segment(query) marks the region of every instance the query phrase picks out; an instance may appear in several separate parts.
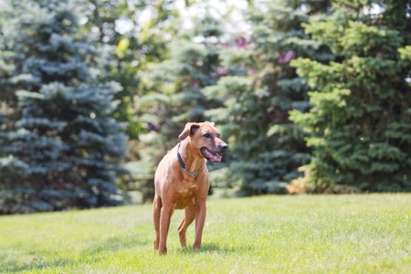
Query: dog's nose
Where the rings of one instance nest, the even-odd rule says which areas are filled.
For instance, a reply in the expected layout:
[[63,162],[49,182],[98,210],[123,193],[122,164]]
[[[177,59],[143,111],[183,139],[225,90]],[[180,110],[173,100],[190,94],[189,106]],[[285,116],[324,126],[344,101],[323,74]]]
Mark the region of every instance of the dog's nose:
[[228,147],[229,146],[225,143],[221,143],[220,145],[219,143],[219,148],[222,150],[226,150]]

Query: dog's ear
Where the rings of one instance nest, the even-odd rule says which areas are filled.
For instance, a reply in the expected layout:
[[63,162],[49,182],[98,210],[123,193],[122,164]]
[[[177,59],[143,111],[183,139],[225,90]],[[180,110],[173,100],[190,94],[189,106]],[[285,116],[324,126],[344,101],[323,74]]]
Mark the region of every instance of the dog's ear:
[[186,124],[183,130],[178,137],[180,140],[184,140],[186,137],[190,135],[190,136],[194,135],[196,131],[200,128],[200,125],[198,123],[194,123],[190,122],[191,123],[186,123]]

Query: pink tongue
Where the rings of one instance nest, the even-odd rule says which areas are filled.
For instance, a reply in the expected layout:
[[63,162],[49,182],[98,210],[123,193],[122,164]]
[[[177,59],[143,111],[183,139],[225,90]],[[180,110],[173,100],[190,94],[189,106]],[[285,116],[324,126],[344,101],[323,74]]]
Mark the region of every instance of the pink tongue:
[[214,154],[206,150],[207,157],[208,157],[210,161],[217,162],[221,162],[222,158],[222,155],[218,154]]

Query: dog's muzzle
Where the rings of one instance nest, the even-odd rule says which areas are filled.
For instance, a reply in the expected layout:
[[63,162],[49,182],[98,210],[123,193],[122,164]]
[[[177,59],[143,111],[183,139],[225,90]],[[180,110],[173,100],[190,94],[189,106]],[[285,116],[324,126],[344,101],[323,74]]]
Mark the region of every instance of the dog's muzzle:
[[221,162],[223,158],[223,152],[227,147],[227,145],[225,144],[221,147],[219,147],[219,151],[215,151],[211,150],[206,147],[202,147],[200,150],[203,157],[212,162]]

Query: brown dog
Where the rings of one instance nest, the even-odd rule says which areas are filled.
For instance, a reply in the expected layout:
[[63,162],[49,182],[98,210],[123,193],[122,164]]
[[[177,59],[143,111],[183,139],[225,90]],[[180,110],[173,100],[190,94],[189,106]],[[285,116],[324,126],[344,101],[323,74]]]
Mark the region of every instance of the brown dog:
[[209,188],[206,161],[219,162],[222,160],[222,152],[227,148],[227,144],[221,140],[218,132],[213,123],[207,122],[200,123],[187,123],[184,129],[179,136],[180,142],[163,157],[158,166],[155,175],[155,195],[153,203],[153,217],[156,235],[154,243],[154,249],[159,251],[160,254],[167,254],[167,249],[166,244],[170,221],[174,209],[185,209],[185,216],[178,228],[180,242],[182,247],[186,247],[186,228],[195,220],[195,240],[193,246],[194,250],[199,250],[201,245],[202,234],[206,213],[206,199]]

